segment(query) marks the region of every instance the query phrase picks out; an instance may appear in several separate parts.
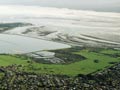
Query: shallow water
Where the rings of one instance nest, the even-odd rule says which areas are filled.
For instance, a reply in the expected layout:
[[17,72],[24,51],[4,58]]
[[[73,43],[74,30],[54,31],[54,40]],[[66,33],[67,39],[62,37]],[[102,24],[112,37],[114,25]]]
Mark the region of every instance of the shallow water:
[[9,53],[14,54],[23,53],[27,53],[37,51],[48,50],[55,49],[68,48],[71,46],[64,44],[58,43],[44,40],[33,38],[22,36],[14,35],[0,34],[0,53],[7,53],[7,54]]

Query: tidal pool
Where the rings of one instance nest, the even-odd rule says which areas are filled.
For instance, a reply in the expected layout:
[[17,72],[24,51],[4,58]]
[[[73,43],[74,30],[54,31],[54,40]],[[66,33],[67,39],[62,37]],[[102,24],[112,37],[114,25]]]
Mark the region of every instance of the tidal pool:
[[28,37],[24,36],[15,35],[1,34],[0,35],[0,53],[3,54],[3,53],[6,54],[20,54],[32,52],[46,50],[60,49],[65,48],[70,48],[70,46],[65,44],[58,43],[50,41],[43,40],[35,38]]

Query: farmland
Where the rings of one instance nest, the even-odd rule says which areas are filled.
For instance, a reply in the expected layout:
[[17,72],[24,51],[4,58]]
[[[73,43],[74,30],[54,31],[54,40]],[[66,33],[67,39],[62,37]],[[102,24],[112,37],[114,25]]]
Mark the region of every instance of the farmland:
[[[98,49],[98,50],[90,48],[83,48],[79,50],[75,50],[75,48],[71,49],[68,49],[56,50],[52,52],[56,52],[56,55],[60,54],[60,52],[61,50],[63,54],[63,51],[67,53],[68,52],[74,55],[79,55],[83,57],[84,57],[84,59],[78,58],[78,60],[77,61],[73,61],[63,64],[50,64],[38,63],[31,59],[23,56],[11,55],[0,55],[0,66],[7,66],[16,64],[17,65],[22,65],[22,68],[24,68],[24,71],[28,72],[32,72],[46,74],[56,74],[72,76],[77,76],[78,74],[82,74],[86,75],[92,73],[98,72],[104,70],[109,67],[114,66],[112,65],[116,64],[120,62],[120,57],[117,55],[115,54],[120,54],[120,52],[119,50],[109,49]],[[64,58],[60,57],[63,58],[61,59],[67,58],[65,54],[64,53]]]

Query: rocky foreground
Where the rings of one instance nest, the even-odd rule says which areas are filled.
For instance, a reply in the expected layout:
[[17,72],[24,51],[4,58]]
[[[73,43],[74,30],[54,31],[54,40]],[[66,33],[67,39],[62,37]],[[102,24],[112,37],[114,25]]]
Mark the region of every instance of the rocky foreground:
[[1,72],[0,81],[0,90],[120,90],[120,64],[116,64],[116,65],[101,72],[94,74],[85,75],[81,75],[81,74],[75,77],[70,77],[62,75],[55,75],[39,74],[31,73],[20,71],[18,71],[18,68],[20,68],[23,66],[18,66],[14,65],[6,67],[0,67],[0,74]]

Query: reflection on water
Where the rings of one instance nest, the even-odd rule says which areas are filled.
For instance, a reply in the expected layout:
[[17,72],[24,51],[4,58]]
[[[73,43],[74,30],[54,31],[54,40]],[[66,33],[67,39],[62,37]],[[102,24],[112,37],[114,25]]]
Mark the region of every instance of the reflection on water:
[[59,49],[64,48],[68,48],[71,46],[63,44],[49,41],[39,39],[27,37],[22,36],[14,35],[0,34],[0,53],[10,53],[14,54],[19,53],[25,53],[44,50]]

